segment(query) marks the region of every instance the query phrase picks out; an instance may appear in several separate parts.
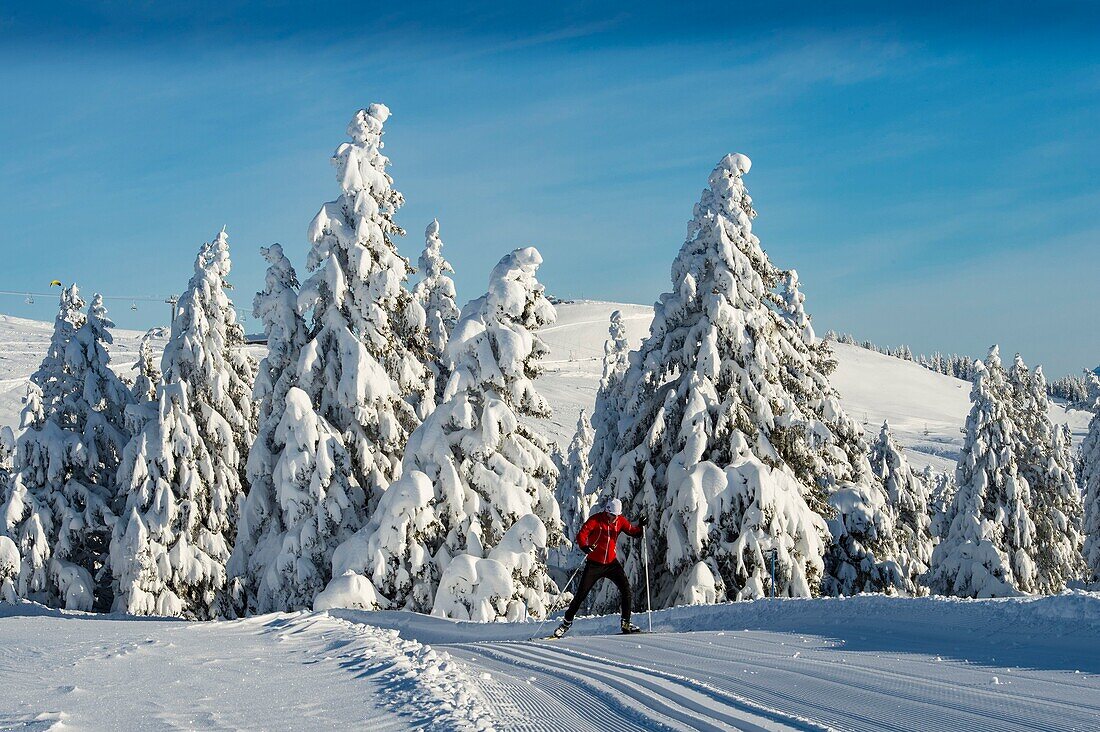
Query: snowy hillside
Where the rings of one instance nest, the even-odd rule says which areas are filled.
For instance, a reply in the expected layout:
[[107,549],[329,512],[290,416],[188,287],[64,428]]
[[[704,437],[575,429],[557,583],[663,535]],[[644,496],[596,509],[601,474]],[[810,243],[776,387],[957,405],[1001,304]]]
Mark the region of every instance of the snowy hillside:
[[[962,430],[969,407],[970,383],[930,371],[910,362],[850,345],[833,344],[839,366],[832,377],[848,413],[874,434],[885,418],[917,468],[953,469],[962,440]],[[592,408],[599,382],[603,349],[610,313],[617,309],[622,312],[632,348],[647,335],[653,308],[647,306],[589,301],[560,303],[557,307],[557,322],[540,333],[552,351],[537,386],[554,408],[554,416],[540,426],[563,450],[571,438],[580,408]],[[0,424],[16,427],[28,376],[38,367],[54,325],[0,314]],[[130,373],[143,332],[115,330],[111,364],[121,375]],[[1069,425],[1077,443],[1084,437],[1091,414],[1078,410],[1066,410],[1054,405],[1051,410],[1052,421]],[[263,348],[249,347],[253,357],[263,357]]]
[[[970,405],[970,383],[934,372],[913,363],[847,344],[832,344],[839,365],[831,378],[849,415],[862,423],[869,434],[876,434],[884,419],[889,419],[894,435],[909,452],[910,462],[919,469],[927,465],[940,470],[953,470],[962,442],[962,431]],[[647,333],[653,309],[646,306],[598,302],[574,302],[557,305],[557,323],[542,333],[551,350],[546,372],[538,385],[556,410],[546,433],[564,447],[572,436],[580,408],[591,408],[599,382],[602,356],[610,313],[619,308],[623,313],[632,347],[636,347]],[[1051,406],[1052,421],[1069,424],[1077,444],[1085,435],[1091,413]]]
[[[29,376],[37,369],[45,353],[54,329],[54,324],[0,314],[0,425],[17,426]],[[111,349],[112,365],[116,372],[126,375],[131,373],[143,331],[112,330],[114,343]],[[155,347],[163,346],[162,342]]]

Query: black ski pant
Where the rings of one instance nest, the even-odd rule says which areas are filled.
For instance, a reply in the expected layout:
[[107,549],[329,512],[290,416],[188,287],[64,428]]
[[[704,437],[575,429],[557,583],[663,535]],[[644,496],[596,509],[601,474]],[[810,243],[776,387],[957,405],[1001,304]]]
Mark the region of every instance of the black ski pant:
[[620,562],[616,559],[610,563],[603,564],[588,560],[585,565],[578,588],[564,616],[566,621],[571,623],[585,598],[600,579],[606,578],[611,580],[618,588],[621,598],[621,615],[624,620],[629,620],[631,615],[631,590],[630,583]]

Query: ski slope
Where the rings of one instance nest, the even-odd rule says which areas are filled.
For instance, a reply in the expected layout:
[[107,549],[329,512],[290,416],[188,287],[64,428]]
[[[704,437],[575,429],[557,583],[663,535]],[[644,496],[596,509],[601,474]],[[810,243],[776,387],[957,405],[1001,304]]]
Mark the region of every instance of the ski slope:
[[[1080,592],[1050,598],[980,601],[862,597],[842,599],[766,601],[667,610],[653,614],[654,634],[625,637],[615,634],[616,618],[581,618],[563,641],[531,641],[551,625],[461,623],[407,613],[344,611],[271,615],[240,621],[202,624],[64,613],[25,603],[0,608],[0,729],[248,729],[745,730],[1100,730],[1100,595]],[[901,360],[851,346],[835,345],[838,367],[832,378],[849,413],[871,432],[886,418],[915,465],[951,469],[957,456],[969,403],[969,384]],[[645,306],[582,302],[560,304],[556,323],[541,334],[552,350],[538,384],[556,411],[537,427],[564,447],[571,438],[578,412],[594,403],[609,313],[621,308],[634,344],[646,334],[652,310]],[[15,425],[27,378],[45,351],[53,325],[0,316],[0,424]],[[112,355],[115,369],[128,373],[142,334],[116,330]],[[1053,407],[1052,417],[1083,437],[1090,414]]]
[[[0,426],[17,427],[29,377],[38,367],[48,347],[54,328],[53,323],[32,320],[0,314]],[[143,332],[116,329],[112,331],[114,342],[110,349],[113,369],[123,375],[132,374]],[[154,344],[154,348],[164,346],[162,341]]]
[[[871,437],[877,434],[884,420],[889,420],[894,437],[907,449],[910,462],[920,470],[929,465],[938,470],[953,470],[963,443],[963,430],[970,407],[970,383],[931,371],[913,363],[851,345],[833,343],[838,367],[830,378],[851,418],[861,422]],[[564,449],[573,435],[580,408],[591,410],[600,381],[603,350],[610,313],[618,308],[623,314],[632,349],[647,335],[653,308],[646,306],[587,301],[558,304],[556,324],[540,332],[552,352],[545,362],[546,372],[536,383],[556,411],[553,418],[540,427]],[[1092,413],[1051,405],[1051,420],[1069,425],[1077,445],[1086,433]]]

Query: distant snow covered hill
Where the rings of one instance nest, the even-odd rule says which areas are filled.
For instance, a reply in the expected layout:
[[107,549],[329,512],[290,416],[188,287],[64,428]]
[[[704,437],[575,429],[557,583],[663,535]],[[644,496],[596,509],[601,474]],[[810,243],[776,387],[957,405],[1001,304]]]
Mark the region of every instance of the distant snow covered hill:
[[[0,425],[17,427],[29,377],[39,366],[45,354],[54,329],[54,323],[33,320],[0,314]],[[111,331],[115,342],[110,349],[113,369],[121,375],[131,375],[137,356],[138,346],[145,332],[116,329]]]
[[[850,345],[832,344],[839,364],[831,380],[840,393],[846,411],[873,435],[887,418],[895,436],[908,451],[911,462],[919,469],[927,465],[939,470],[952,470],[962,444],[962,431],[969,408],[970,383],[930,371],[913,363]],[[615,310],[622,311],[632,349],[647,335],[653,310],[650,306],[592,301],[577,301],[557,304],[557,322],[539,333],[552,351],[544,362],[546,371],[535,384],[554,407],[554,416],[539,425],[564,451],[573,435],[580,408],[592,409],[601,374],[601,364],[610,315]],[[0,314],[0,425],[17,426],[28,377],[39,365],[52,334],[53,324]],[[142,331],[113,330],[115,342],[111,349],[112,367],[121,375],[131,375]],[[1077,445],[1087,431],[1090,412],[1051,406],[1052,422],[1069,424]],[[255,357],[262,357],[263,348],[249,347]]]
[[[970,408],[970,383],[934,372],[914,363],[847,344],[832,344],[839,365],[830,379],[841,395],[843,405],[850,417],[861,422],[868,433],[874,435],[886,418],[896,439],[907,449],[911,463],[920,470],[929,465],[938,470],[953,470],[963,439],[962,431]],[[647,306],[588,301],[560,303],[557,307],[557,323],[540,333],[552,352],[545,362],[546,371],[537,386],[554,407],[555,415],[546,426],[547,434],[564,448],[572,438],[580,408],[592,409],[601,374],[601,361],[611,312],[617,309],[623,313],[632,349],[647,335],[653,309]],[[1051,406],[1052,422],[1069,424],[1077,445],[1086,433],[1091,412]]]

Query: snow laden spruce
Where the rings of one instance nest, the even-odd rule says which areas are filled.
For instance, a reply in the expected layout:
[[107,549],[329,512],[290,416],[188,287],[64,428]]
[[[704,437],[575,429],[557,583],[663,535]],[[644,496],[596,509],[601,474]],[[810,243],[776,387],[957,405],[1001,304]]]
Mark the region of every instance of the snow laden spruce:
[[1056,593],[1081,576],[1082,512],[1068,434],[1050,422],[1048,388],[1041,367],[1031,372],[1017,354],[1010,371],[1003,368],[997,347],[992,348],[985,364],[978,364],[965,443],[958,470],[958,490],[943,522],[949,528],[933,556],[933,591],[970,597],[991,597],[1030,593]]
[[1016,427],[1008,406],[1009,387],[998,349],[994,345],[984,364],[979,363],[971,395],[972,407],[966,423],[966,435],[956,475],[957,489],[951,506],[947,533],[933,551],[931,586],[933,593],[965,597],[1000,597],[1032,592],[1036,586],[1035,547],[1035,526],[1029,511],[1031,500],[1028,483],[1018,472],[1016,456]]
[[[622,388],[626,405],[607,492],[624,500],[629,514],[655,517],[648,554],[654,558],[654,600],[658,606],[777,596],[807,596],[819,593],[826,569],[823,558],[831,542],[826,521],[831,493],[854,490],[853,507],[873,517],[886,509],[881,484],[874,483],[860,427],[845,415],[827,376],[833,365],[828,346],[812,335],[795,278],[772,265],[752,231],[753,207],[742,178],[751,165],[747,156],[726,156],[714,170],[689,225],[687,238],[671,269],[673,289],[658,300],[649,335],[631,359]],[[882,589],[896,574],[879,569],[894,556],[873,554],[878,542],[846,541],[844,532],[837,540],[845,551],[834,558],[826,585],[830,591]],[[640,577],[640,552],[632,552],[626,562],[628,574]]]
[[622,391],[623,378],[629,365],[629,349],[625,324],[620,310],[615,310],[610,314],[609,337],[605,343],[601,378],[595,401],[592,423],[594,431],[593,444],[589,455],[590,473],[588,491],[596,495],[605,485],[612,469],[612,462],[619,439],[619,420],[624,415],[625,397]]
[[1084,531],[1085,537],[1083,549],[1086,580],[1092,584],[1100,583],[1100,400],[1093,406],[1096,413],[1090,421],[1087,435],[1081,447],[1081,465],[1080,486],[1084,493]]
[[448,343],[446,356],[453,367],[442,401],[409,438],[401,478],[384,493],[367,526],[337,550],[333,560],[334,580],[317,601],[317,607],[349,606],[401,608],[481,621],[545,616],[559,595],[542,559],[546,550],[562,542],[559,512],[552,490],[557,476],[546,443],[521,418],[548,418],[551,409],[532,383],[548,350],[536,331],[554,321],[555,313],[535,275],[542,258],[534,248],[518,249],[502,259],[491,273],[488,292],[466,305]]
[[116,473],[127,437],[123,412],[132,400],[129,390],[109,367],[110,323],[100,295],[94,297],[85,317],[81,310],[84,304],[75,285],[62,292],[60,307],[47,356],[31,378],[32,384],[23,413],[23,430],[17,443],[14,459],[14,481],[2,511],[3,521],[0,531],[15,542],[21,559],[15,593],[20,597],[71,610],[108,610],[112,604],[111,580],[106,565],[115,515],[111,507],[115,499]]
[[1082,519],[1082,506],[1068,437],[1060,426],[1053,425],[1048,413],[1049,401],[1047,383],[1040,365],[1031,373],[1017,353],[1013,367],[1009,370],[1010,404],[1016,425],[1016,457],[1020,475],[1027,481],[1032,503],[1030,509],[1035,528],[1036,591],[1046,594],[1061,592],[1069,582],[1081,577]]
[[121,513],[111,542],[111,564],[115,586],[115,610],[132,614],[179,616],[194,619],[209,619],[226,615],[226,565],[237,531],[239,505],[245,495],[244,460],[255,430],[251,398],[252,364],[241,350],[244,335],[231,302],[225,293],[231,265],[225,231],[201,248],[186,292],[181,297],[161,366],[163,380],[142,430],[127,444],[119,476]]
[[140,341],[138,353],[138,358],[133,367],[136,374],[131,390],[136,404],[156,400],[156,390],[162,379],[162,375],[158,364],[158,360],[151,346],[151,341],[161,329],[155,328],[147,332]]
[[370,515],[387,486],[399,475],[401,460],[409,434],[417,427],[424,400],[431,400],[425,364],[428,352],[424,310],[406,287],[410,265],[398,251],[392,237],[405,234],[393,217],[404,201],[386,170],[390,160],[382,153],[383,125],[391,114],[385,105],[373,104],[357,113],[346,130],[351,140],[338,146],[332,160],[342,192],[337,199],[323,205],[309,227],[308,237],[312,244],[306,263],[312,274],[300,291],[299,306],[303,312],[313,311],[308,341],[302,349],[297,386],[307,394],[317,415],[341,435],[352,461],[352,477],[366,494],[366,515]]
[[572,542],[595,505],[597,498],[596,494],[588,490],[591,471],[588,460],[593,445],[594,433],[585,410],[581,409],[578,419],[575,433],[569,445],[564,467],[559,476],[555,493],[560,508],[565,540],[558,552],[558,566],[566,566],[568,562],[568,554],[573,548]]
[[929,567],[933,547],[928,506],[928,485],[922,477],[915,474],[903,452],[893,439],[888,423],[884,422],[878,438],[872,445],[870,461],[874,474],[885,486],[890,508],[895,520],[898,566],[905,585],[905,593],[912,595],[926,595],[925,575]]
[[945,538],[950,528],[951,508],[957,488],[954,471],[933,471],[930,465],[926,467],[922,474],[922,479],[928,488],[929,496],[928,508],[930,519],[930,528],[934,544],[937,544]]
[[414,296],[424,309],[430,360],[428,365],[433,384],[431,395],[435,403],[441,400],[450,372],[450,366],[445,357],[447,343],[451,332],[458,320],[460,312],[455,300],[456,294],[454,282],[449,275],[454,273],[453,267],[443,256],[438,220],[433,220],[425,232],[425,246],[418,262],[421,272],[421,279],[412,292]]
[[315,411],[308,395],[297,387],[300,355],[308,339],[308,330],[298,308],[298,280],[291,264],[278,244],[260,250],[269,263],[265,289],[254,297],[253,314],[263,323],[269,351],[259,366],[252,397],[260,404],[258,433],[248,457],[247,470],[250,490],[241,513],[236,542],[228,565],[233,611],[237,614],[309,609],[331,576],[331,555],[336,546],[362,525],[365,495],[354,479],[350,457],[339,434]]

